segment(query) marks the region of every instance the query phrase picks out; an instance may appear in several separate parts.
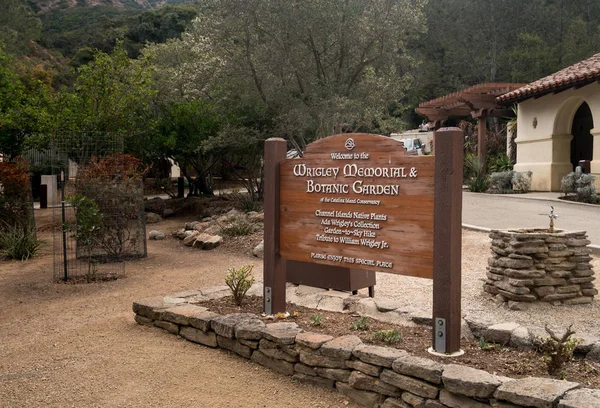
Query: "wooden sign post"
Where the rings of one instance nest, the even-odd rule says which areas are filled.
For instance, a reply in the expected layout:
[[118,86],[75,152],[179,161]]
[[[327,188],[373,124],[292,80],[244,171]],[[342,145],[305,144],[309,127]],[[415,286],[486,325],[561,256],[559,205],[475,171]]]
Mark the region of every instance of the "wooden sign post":
[[460,277],[462,166],[462,131],[455,128],[435,132],[436,156],[406,156],[402,144],[385,136],[366,134],[344,134],[328,137],[309,144],[303,158],[286,159],[286,142],[282,139],[268,139],[265,144],[265,256],[264,260],[265,312],[271,314],[285,311],[285,260],[289,260],[376,271],[434,279],[434,332],[433,351],[445,353],[457,352],[460,346]]

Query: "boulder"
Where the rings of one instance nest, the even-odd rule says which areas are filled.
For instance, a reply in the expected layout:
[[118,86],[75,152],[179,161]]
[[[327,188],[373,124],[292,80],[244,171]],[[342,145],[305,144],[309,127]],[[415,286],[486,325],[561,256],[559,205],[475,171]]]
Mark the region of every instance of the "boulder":
[[263,239],[253,250],[253,255],[258,258],[263,259],[264,255],[264,241]]
[[149,232],[149,239],[152,240],[163,240],[166,238],[166,234],[163,232],[155,230],[153,230]]
[[192,245],[195,248],[199,248],[204,250],[208,250],[213,249],[217,247],[222,243],[223,239],[220,235],[212,235],[204,233],[200,233],[196,238]]
[[152,224],[157,223],[162,221],[162,217],[158,214],[151,212],[146,212],[145,215],[146,223],[148,224]]
[[147,212],[151,212],[157,214],[163,214],[164,211],[166,206],[164,201],[161,197],[156,197],[145,201],[144,206],[144,211]]

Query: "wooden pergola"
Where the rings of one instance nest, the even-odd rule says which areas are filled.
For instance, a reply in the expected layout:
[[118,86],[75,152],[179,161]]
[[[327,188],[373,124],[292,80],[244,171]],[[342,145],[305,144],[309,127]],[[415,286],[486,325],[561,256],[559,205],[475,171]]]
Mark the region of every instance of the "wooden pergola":
[[487,117],[510,117],[515,115],[512,110],[498,104],[495,98],[522,87],[526,84],[512,83],[483,83],[419,104],[416,112],[427,117],[433,130],[440,128],[449,117],[460,117],[469,116],[478,119],[478,147],[477,147],[479,162],[485,164],[486,160],[487,138],[486,131]]

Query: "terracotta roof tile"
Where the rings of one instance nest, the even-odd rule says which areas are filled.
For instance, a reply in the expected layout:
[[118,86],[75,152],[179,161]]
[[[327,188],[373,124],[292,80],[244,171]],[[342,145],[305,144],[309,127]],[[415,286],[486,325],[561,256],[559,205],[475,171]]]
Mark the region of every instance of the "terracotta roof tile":
[[600,79],[600,52],[587,59],[577,63],[553,74],[531,83],[518,89],[500,96],[496,99],[499,103],[518,102],[537,96],[545,95],[556,90],[563,90],[578,85],[584,85]]

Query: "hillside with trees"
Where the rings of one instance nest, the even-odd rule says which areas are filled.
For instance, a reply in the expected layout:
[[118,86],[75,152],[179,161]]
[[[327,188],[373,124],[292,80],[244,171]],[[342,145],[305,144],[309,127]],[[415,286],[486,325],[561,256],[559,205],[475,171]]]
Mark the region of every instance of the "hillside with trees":
[[[481,82],[530,82],[600,51],[600,3],[590,0],[429,0],[345,0],[290,2],[263,0],[204,0],[199,3],[135,1],[40,1],[4,0],[0,6],[0,32],[2,68],[0,74],[0,150],[12,157],[26,146],[44,143],[49,135],[73,131],[122,133],[126,138],[126,149],[148,163],[168,157],[179,163],[192,184],[203,190],[207,175],[219,168],[243,180],[260,180],[260,162],[263,140],[273,136],[286,137],[291,148],[302,151],[307,142],[339,132],[357,131],[389,134],[421,123],[413,108],[420,102]],[[261,182],[247,186],[257,200],[261,196]]]

